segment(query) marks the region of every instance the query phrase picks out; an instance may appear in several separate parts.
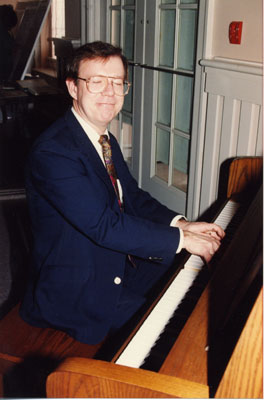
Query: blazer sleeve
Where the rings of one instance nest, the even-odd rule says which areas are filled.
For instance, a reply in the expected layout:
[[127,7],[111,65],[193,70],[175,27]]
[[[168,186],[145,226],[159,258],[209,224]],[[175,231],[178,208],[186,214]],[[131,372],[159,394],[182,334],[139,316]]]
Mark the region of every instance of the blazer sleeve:
[[53,141],[48,142],[35,149],[32,153],[30,159],[31,181],[38,193],[70,224],[97,244],[106,248],[123,253],[129,254],[147,259],[161,259],[166,263],[171,263],[179,244],[179,229],[156,223],[141,217],[119,212],[119,208],[114,205],[118,202],[112,202],[107,187],[99,177],[97,171],[82,157],[80,152],[67,150]]

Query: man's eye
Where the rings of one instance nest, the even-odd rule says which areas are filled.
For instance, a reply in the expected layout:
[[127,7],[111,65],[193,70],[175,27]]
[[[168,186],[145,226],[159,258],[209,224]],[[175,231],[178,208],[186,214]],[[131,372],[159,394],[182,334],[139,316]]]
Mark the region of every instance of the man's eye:
[[119,86],[123,86],[123,81],[121,80],[115,80],[113,81],[114,85]]
[[91,81],[93,84],[101,84],[102,83],[102,79],[98,78],[92,78]]

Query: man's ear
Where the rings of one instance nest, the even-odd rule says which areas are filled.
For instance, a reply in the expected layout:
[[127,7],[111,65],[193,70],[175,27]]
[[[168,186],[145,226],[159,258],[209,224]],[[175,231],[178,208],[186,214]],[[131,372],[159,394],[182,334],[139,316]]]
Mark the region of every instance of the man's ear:
[[66,79],[66,83],[68,90],[69,93],[72,98],[76,100],[77,98],[77,86],[74,80],[75,79]]

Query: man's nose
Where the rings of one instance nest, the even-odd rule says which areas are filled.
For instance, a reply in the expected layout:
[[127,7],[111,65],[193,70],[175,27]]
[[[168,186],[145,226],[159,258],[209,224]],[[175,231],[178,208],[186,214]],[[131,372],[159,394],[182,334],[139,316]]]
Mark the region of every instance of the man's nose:
[[105,94],[111,96],[115,95],[114,87],[113,85],[113,81],[110,79],[108,79],[107,82],[105,89],[103,90],[103,94]]

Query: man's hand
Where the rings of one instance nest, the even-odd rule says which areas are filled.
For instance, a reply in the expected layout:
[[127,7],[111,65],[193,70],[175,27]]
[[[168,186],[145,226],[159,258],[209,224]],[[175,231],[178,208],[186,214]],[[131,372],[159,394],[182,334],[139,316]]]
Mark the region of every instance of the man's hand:
[[225,235],[223,229],[219,226],[213,223],[199,222],[189,222],[185,220],[179,220],[176,225],[183,230],[184,238],[183,248],[192,254],[200,256],[208,263],[220,246],[221,240]]

